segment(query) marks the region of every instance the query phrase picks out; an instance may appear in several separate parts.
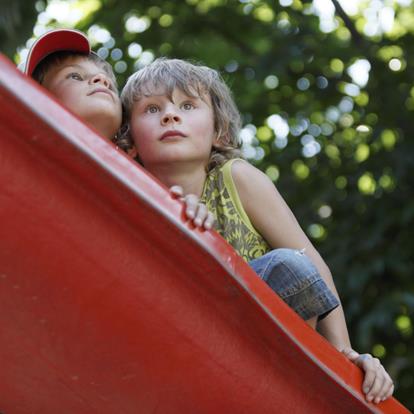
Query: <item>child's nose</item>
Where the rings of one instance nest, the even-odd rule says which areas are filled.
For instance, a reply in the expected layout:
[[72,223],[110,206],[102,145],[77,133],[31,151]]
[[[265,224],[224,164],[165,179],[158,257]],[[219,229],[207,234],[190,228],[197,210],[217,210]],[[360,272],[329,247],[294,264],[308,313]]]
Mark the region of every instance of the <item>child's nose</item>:
[[171,123],[181,123],[181,118],[176,114],[172,112],[169,112],[165,114],[164,115],[161,120],[161,121],[163,125],[167,125]]
[[94,75],[91,79],[91,83],[94,84],[103,84],[105,87],[109,88],[110,86],[110,82],[108,78],[104,75],[99,73],[99,74]]

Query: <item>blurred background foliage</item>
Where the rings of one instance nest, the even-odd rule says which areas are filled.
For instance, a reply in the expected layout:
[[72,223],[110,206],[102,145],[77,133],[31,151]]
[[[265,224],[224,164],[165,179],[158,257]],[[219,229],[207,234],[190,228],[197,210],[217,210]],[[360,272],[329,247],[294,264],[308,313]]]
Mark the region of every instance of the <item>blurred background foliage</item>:
[[160,55],[190,59],[203,62],[221,71],[232,89],[244,120],[242,135],[245,156],[273,180],[290,205],[305,230],[329,264],[343,300],[353,345],[359,352],[371,352],[382,360],[396,382],[396,397],[410,409],[414,409],[414,357],[413,334],[414,299],[414,199],[413,195],[414,157],[413,137],[414,81],[414,7],[411,0],[313,0],[185,0],[139,0],[8,1],[1,0],[0,35],[1,50],[17,63],[24,60],[28,47],[36,37],[52,27],[74,27],[86,32],[99,54],[113,64],[122,87],[128,75]]

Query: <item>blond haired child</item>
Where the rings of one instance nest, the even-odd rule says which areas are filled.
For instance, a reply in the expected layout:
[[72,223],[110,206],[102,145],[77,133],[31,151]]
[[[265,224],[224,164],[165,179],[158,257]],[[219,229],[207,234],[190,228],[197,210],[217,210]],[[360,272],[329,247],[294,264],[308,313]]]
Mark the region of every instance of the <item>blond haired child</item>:
[[311,324],[319,318],[318,329],[332,344],[365,371],[363,390],[368,401],[379,402],[389,397],[393,391],[393,382],[378,360],[367,354],[360,355],[351,349],[344,314],[328,267],[302,230],[288,206],[267,176],[241,158],[239,139],[240,117],[230,91],[218,73],[213,69],[181,60],[162,58],[139,70],[129,78],[121,94],[129,129],[119,142],[125,149],[135,149],[143,166],[167,186],[180,185],[186,193],[190,192],[200,197],[216,217],[216,229],[272,288],[298,313]]

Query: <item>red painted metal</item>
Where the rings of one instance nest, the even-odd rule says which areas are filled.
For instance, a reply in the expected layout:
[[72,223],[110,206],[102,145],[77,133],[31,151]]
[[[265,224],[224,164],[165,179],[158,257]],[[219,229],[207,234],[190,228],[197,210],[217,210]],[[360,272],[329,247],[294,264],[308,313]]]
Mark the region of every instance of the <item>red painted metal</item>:
[[30,80],[19,73],[7,59],[0,57],[0,305],[0,413],[21,414],[205,413],[404,413],[408,412],[397,400],[391,399],[377,406],[365,402],[361,393],[361,372],[293,313],[250,269],[217,234],[193,229],[183,219],[180,205],[162,186],[115,148],[81,123]]

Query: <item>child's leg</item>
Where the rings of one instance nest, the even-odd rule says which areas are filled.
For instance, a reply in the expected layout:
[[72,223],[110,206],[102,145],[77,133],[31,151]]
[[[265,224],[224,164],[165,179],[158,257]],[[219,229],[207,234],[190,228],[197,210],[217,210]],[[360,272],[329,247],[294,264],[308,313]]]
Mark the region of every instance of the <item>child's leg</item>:
[[257,259],[250,261],[249,264],[253,269],[283,300],[311,326],[315,328],[317,320],[322,318],[339,305],[339,301],[327,286],[318,272],[316,268],[309,259],[303,252],[296,250],[283,248],[274,250]]

